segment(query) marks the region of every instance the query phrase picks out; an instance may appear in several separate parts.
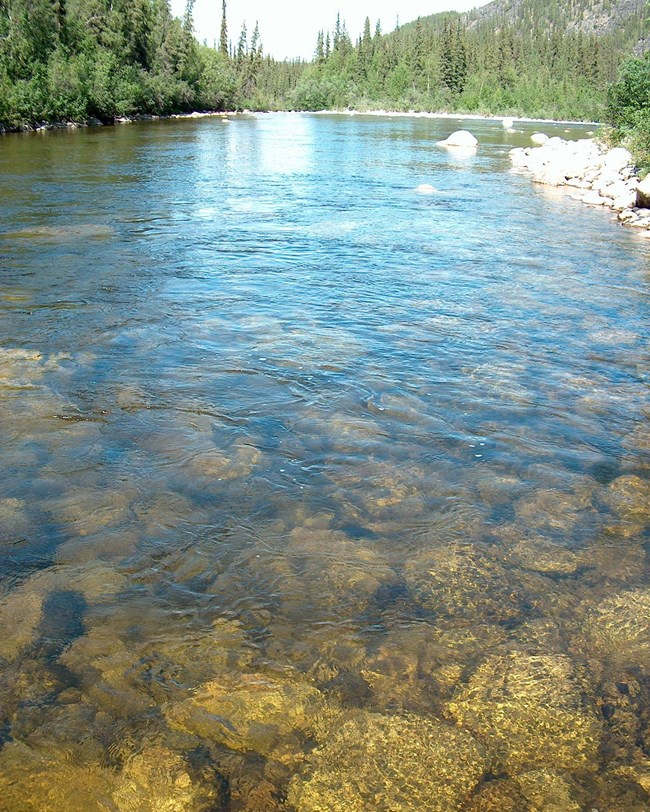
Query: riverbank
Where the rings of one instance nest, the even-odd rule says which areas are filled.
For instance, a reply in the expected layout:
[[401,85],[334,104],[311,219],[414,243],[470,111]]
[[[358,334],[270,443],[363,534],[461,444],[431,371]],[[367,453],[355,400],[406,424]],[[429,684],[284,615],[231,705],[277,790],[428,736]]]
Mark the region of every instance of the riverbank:
[[43,132],[57,130],[71,130],[147,121],[178,119],[225,118],[242,115],[265,115],[288,114],[300,115],[305,114],[322,116],[326,115],[401,118],[434,119],[464,121],[469,120],[503,122],[510,121],[514,124],[526,124],[572,125],[600,127],[601,123],[594,121],[587,121],[504,116],[446,112],[396,111],[383,109],[363,110],[333,109],[316,111],[298,110],[271,111],[258,110],[196,111],[185,113],[177,113],[165,115],[141,114],[116,118],[112,121],[105,121],[92,117],[82,122],[72,121],[46,122],[10,128],[0,124],[0,135],[33,132]]
[[195,111],[188,113],[178,113],[166,115],[140,114],[129,116],[118,117],[111,121],[105,121],[92,117],[81,122],[73,121],[45,122],[37,124],[11,128],[6,127],[0,123],[0,135],[7,134],[14,134],[34,132],[44,132],[58,130],[72,130],[141,122],[163,120],[182,119],[219,118],[225,119],[251,112],[249,111],[230,111]]
[[529,124],[533,123],[546,124],[563,124],[600,127],[602,123],[594,121],[531,118],[527,117],[486,115],[475,113],[431,112],[405,111],[392,111],[383,109],[365,111],[353,110],[338,110],[312,111],[313,115],[369,116],[380,117],[405,118],[442,119],[463,121],[468,120],[491,121],[497,122],[510,121],[514,123]]
[[610,149],[602,142],[596,139],[582,139],[575,141],[568,141],[558,137],[549,138],[540,132],[531,136],[535,147],[511,149],[510,157],[514,171],[529,174],[535,183],[567,190],[573,199],[591,206],[608,208],[614,212],[621,223],[636,228],[645,236],[650,236],[650,180],[641,180],[632,155],[626,148],[618,147]]

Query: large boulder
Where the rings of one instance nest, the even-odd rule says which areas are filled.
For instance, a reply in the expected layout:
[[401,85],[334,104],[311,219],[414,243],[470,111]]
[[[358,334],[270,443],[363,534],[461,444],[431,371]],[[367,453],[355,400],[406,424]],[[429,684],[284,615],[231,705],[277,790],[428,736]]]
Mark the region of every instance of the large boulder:
[[543,133],[534,133],[531,137],[531,141],[533,145],[537,146],[541,146],[545,144],[549,141],[549,136]]
[[463,130],[453,132],[447,139],[438,142],[439,145],[449,147],[455,147],[469,149],[473,149],[477,147],[478,141],[474,135],[468,131]]
[[626,148],[618,147],[608,151],[605,155],[603,161],[605,168],[610,171],[617,173],[621,172],[627,167],[633,164],[633,159],[631,154]]
[[650,174],[637,186],[636,197],[636,206],[642,208],[650,208]]

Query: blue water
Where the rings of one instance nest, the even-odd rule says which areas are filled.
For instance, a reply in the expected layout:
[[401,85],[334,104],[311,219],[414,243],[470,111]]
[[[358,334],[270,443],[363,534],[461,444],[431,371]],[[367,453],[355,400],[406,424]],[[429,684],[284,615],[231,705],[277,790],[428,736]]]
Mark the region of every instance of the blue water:
[[[544,758],[535,767],[566,770],[578,803],[605,805],[624,796],[619,812],[642,810],[649,796],[627,769],[641,754],[636,738],[650,705],[643,687],[626,735],[601,713],[606,688],[631,670],[638,685],[649,685],[650,666],[632,653],[622,667],[592,651],[585,618],[611,596],[650,589],[645,559],[650,513],[644,488],[648,480],[650,242],[597,211],[509,172],[508,151],[541,128],[550,134],[584,138],[587,128],[522,123],[510,134],[498,122],[280,114],[134,124],[96,130],[7,137],[0,142],[0,423],[3,463],[0,473],[0,620],[11,631],[0,655],[6,667],[0,683],[0,784],[15,787],[6,810],[49,809],[141,809],[113,786],[153,743],[182,759],[202,747],[229,790],[212,809],[314,810],[291,789],[304,773],[301,760],[267,752],[232,709],[226,728],[178,727],[174,709],[219,674],[235,691],[254,674],[292,674],[339,709],[416,717],[462,727],[452,703],[485,659],[515,650],[568,658],[588,671],[586,701],[601,725],[602,746],[585,773]],[[455,556],[459,546],[482,551],[487,575],[449,565],[450,588],[420,583],[431,550]],[[411,649],[412,631],[453,636],[470,629],[480,638],[473,645],[449,646],[422,665],[424,642]],[[42,799],[65,763],[65,783],[79,784],[77,770],[95,771],[86,796]],[[218,623],[229,623],[241,652],[217,637],[229,656],[215,665],[200,648]],[[306,754],[328,737],[301,729],[277,732],[277,748]],[[459,127],[471,128],[481,143],[476,154],[458,154],[435,143]],[[515,610],[500,611],[503,591],[489,597],[495,566],[519,597]],[[475,783],[468,797],[479,797],[491,779],[514,780],[508,761]],[[178,809],[209,810],[197,794]],[[373,802],[369,789],[363,809],[409,809]],[[391,652],[401,652],[402,666],[390,671]],[[250,787],[271,786],[263,803]]]

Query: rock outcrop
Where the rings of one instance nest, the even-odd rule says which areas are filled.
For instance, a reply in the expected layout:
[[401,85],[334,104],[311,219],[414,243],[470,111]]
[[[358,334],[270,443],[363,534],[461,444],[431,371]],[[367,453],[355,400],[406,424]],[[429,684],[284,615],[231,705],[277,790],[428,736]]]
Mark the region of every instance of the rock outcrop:
[[640,181],[631,155],[628,150],[620,147],[609,149],[596,139],[583,139],[575,141],[567,141],[555,136],[544,141],[543,134],[537,132],[531,139],[537,146],[529,148],[516,148],[509,153],[514,170],[531,174],[534,182],[555,187],[565,187],[573,191],[572,197],[589,205],[607,207],[618,213],[618,219],[623,223],[643,230],[645,234],[650,234],[650,180]]

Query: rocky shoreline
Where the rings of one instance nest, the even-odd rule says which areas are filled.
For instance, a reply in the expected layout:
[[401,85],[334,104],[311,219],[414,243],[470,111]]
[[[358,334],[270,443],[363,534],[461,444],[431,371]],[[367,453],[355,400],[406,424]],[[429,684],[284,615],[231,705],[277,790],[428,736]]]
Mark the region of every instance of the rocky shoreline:
[[103,121],[97,118],[93,117],[81,122],[74,121],[44,122],[39,124],[8,128],[0,123],[0,135],[31,132],[43,132],[55,130],[72,130],[132,123],[142,121],[151,121],[175,119],[189,119],[219,117],[226,121],[231,117],[250,111],[195,111],[188,113],[180,113],[165,115],[141,114],[118,117],[111,121]]
[[571,197],[588,205],[606,207],[613,211],[621,223],[636,228],[645,236],[650,236],[650,174],[644,181],[640,178],[632,156],[628,150],[620,147],[609,149],[603,142],[596,139],[585,139],[569,141],[556,137],[550,138],[542,133],[536,133],[531,138],[534,146],[527,148],[517,148],[510,151],[510,157],[514,171],[532,175],[533,182],[544,185],[565,188],[571,192]]

